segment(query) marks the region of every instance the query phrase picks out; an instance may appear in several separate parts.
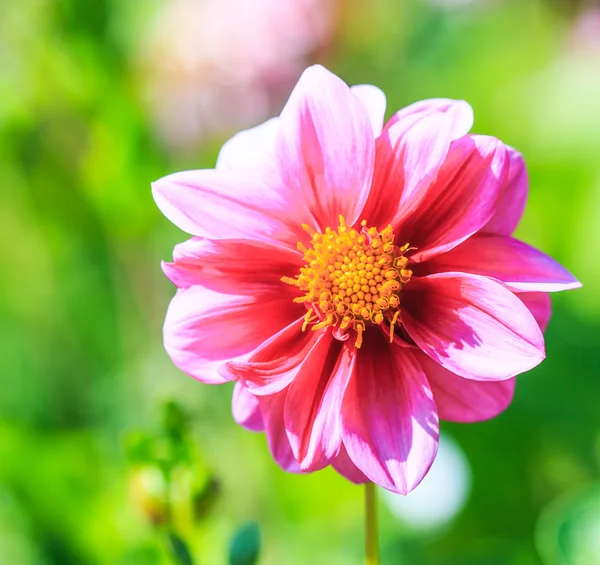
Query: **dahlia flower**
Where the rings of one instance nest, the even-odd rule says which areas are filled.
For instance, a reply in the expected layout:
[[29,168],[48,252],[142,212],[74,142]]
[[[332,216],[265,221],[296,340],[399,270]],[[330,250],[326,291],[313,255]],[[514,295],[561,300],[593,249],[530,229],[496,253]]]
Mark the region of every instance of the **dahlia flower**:
[[421,101],[397,112],[384,126],[385,96],[376,86],[351,87],[321,66],[305,70],[280,116],[235,136],[222,147],[215,169],[179,172],[153,184],[154,199],[167,218],[194,237],[175,247],[173,262],[162,264],[165,273],[178,289],[168,309],[164,329],[165,348],[177,367],[203,383],[216,384],[234,381],[233,414],[236,421],[250,430],[265,431],[273,458],[288,472],[312,472],[330,465],[354,483],[371,481],[399,494],[411,491],[425,475],[437,452],[439,419],[470,423],[496,416],[511,403],[516,375],[537,366],[545,356],[543,332],[550,315],[549,292],[579,287],[579,282],[553,259],[511,236],[525,207],[528,183],[522,155],[493,137],[469,134],[473,121],[472,109],[463,101],[439,99]]

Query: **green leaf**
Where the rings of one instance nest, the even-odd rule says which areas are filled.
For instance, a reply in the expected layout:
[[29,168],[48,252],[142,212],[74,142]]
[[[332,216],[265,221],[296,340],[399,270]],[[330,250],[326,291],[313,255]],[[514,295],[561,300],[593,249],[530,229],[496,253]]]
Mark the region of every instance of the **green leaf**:
[[214,477],[209,477],[203,487],[194,493],[193,498],[193,506],[194,518],[197,520],[201,520],[209,513],[218,497],[221,489],[219,481]]
[[182,440],[188,431],[189,423],[189,419],[182,406],[173,400],[165,401],[161,408],[161,418],[163,428],[168,436],[175,440]]
[[186,542],[175,533],[171,531],[168,534],[169,543],[171,552],[174,559],[179,565],[194,565],[194,560]]
[[125,449],[129,463],[136,464],[153,463],[155,460],[154,450],[155,452],[154,439],[150,435],[143,432],[134,431],[127,434],[125,438]]
[[229,565],[257,565],[260,549],[260,532],[257,524],[253,523],[249,523],[239,528],[233,537],[230,543],[229,556]]

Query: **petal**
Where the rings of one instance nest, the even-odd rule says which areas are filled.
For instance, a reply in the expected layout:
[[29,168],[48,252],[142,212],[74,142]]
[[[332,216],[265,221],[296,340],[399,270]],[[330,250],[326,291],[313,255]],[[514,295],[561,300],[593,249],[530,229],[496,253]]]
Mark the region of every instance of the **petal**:
[[291,192],[269,184],[269,179],[262,178],[253,172],[245,172],[225,170],[198,170],[172,174],[157,181],[152,185],[155,202],[166,217],[181,229],[193,235],[215,239],[255,239],[268,242],[280,242],[295,250],[297,242],[305,239],[306,234],[300,225],[311,217],[300,202],[295,201]]
[[398,122],[390,128],[386,128],[376,143],[375,171],[372,188],[367,202],[361,216],[368,224],[383,227],[390,223],[396,226],[399,217],[406,214],[406,208],[416,209],[427,188],[434,180],[447,155],[451,140],[448,135],[450,122],[446,116],[442,113],[429,115],[417,121],[413,115],[410,119],[414,122],[409,129],[404,122]]
[[447,253],[438,255],[423,265],[423,274],[449,271],[478,274],[498,279],[513,290],[529,292],[536,291],[551,292],[577,288],[582,285],[566,269],[553,259],[529,245],[510,237],[486,234],[476,234]]
[[437,452],[439,430],[435,405],[427,380],[410,349],[389,346],[380,332],[367,332],[343,400],[342,415],[342,431],[344,444],[352,461],[370,480],[389,490],[405,495],[417,486],[429,469]]
[[343,346],[339,341],[335,341],[326,358],[322,358],[322,364],[310,370],[302,370],[290,385],[284,411],[285,425],[293,452],[303,471],[312,471],[324,468],[339,451],[341,442],[341,424],[340,417],[342,400],[348,381],[353,370],[356,356],[356,348]]
[[350,88],[351,92],[361,101],[370,121],[373,131],[375,137],[378,137],[381,133],[383,125],[386,107],[386,98],[384,93],[376,86],[366,84],[364,85],[355,85]]
[[540,363],[545,357],[543,336],[535,319],[519,298],[501,284],[485,277],[458,273],[442,273],[420,278],[413,278],[404,290],[402,301],[402,321],[408,334],[425,353],[447,369],[463,377],[479,380],[504,380],[531,369]]
[[317,65],[304,71],[281,115],[278,142],[279,167],[283,180],[300,201],[306,202],[313,215],[312,226],[323,231],[327,227],[336,227],[339,223],[339,214],[343,215],[349,225],[354,224],[365,203],[371,183],[374,158],[374,140],[373,129],[363,105],[343,81],[322,67]]
[[541,330],[545,331],[548,325],[551,315],[551,302],[548,293],[536,292],[526,293],[518,293],[517,296],[525,305],[530,311],[536,320]]
[[286,389],[274,395],[260,397],[259,401],[263,418],[269,448],[273,457],[276,461],[285,471],[295,473],[301,473],[300,467],[294,457],[284,425],[284,406],[288,391]]
[[350,458],[345,447],[342,442],[337,456],[332,460],[331,465],[337,472],[350,481],[356,484],[364,484],[371,481],[355,465]]
[[426,99],[412,104],[398,111],[386,124],[385,129],[389,129],[399,122],[409,123],[407,118],[416,116],[423,117],[434,114],[442,113],[447,115],[450,121],[451,137],[457,139],[467,134],[472,128],[474,119],[472,107],[466,102],[461,100],[443,99]]
[[481,136],[466,136],[453,142],[452,146],[435,182],[430,186],[416,211],[405,218],[397,233],[397,240],[417,248],[416,253],[411,257],[418,262],[453,248],[483,227],[489,220],[494,212],[508,173],[508,160],[506,148],[501,142],[494,138]]
[[264,426],[257,397],[250,393],[246,387],[240,382],[236,382],[235,385],[232,398],[232,413],[235,422],[251,431],[264,431]]
[[287,387],[291,381],[299,377],[300,373],[309,372],[320,373],[327,357],[332,341],[331,331],[303,331],[304,318],[300,318],[273,336],[256,349],[248,359],[240,363],[233,362],[228,364],[228,369],[249,388],[252,393],[258,395],[271,395]]
[[280,279],[298,272],[303,263],[301,254],[286,247],[277,246],[269,243],[249,240],[213,240],[194,237],[176,246],[173,253],[174,263],[163,263],[162,268],[168,278],[180,289],[195,285],[202,285],[219,292],[228,293],[239,293],[248,287],[257,285],[283,288],[285,286]]
[[278,124],[279,118],[275,117],[255,127],[237,133],[222,146],[216,164],[216,169],[239,171],[259,171],[274,183],[281,183],[278,169],[275,149],[278,130]]
[[370,225],[384,227],[391,223],[396,226],[402,222],[404,218],[416,209],[446,158],[452,141],[467,134],[472,124],[472,111],[466,102],[447,100],[433,100],[414,104],[398,112],[386,125],[382,134],[376,141],[376,154],[374,178],[369,198],[361,216]]
[[513,399],[516,378],[500,381],[477,381],[461,377],[447,370],[423,353],[418,353],[418,360],[426,374],[436,403],[439,418],[443,420],[466,423],[482,421],[495,417],[507,408]]
[[508,179],[499,202],[495,213],[489,222],[484,227],[482,231],[489,233],[495,233],[501,235],[511,235],[516,228],[522,216],[527,201],[529,181],[525,163],[521,154],[514,149],[507,146],[510,162]]
[[274,289],[266,289],[251,296],[221,294],[200,286],[177,290],[167,312],[164,328],[164,340],[165,348],[176,366],[184,372],[201,381],[211,384],[218,384],[233,379],[229,374],[218,374],[226,361],[239,360],[277,332],[301,316],[304,310],[302,306],[293,303],[289,296]]

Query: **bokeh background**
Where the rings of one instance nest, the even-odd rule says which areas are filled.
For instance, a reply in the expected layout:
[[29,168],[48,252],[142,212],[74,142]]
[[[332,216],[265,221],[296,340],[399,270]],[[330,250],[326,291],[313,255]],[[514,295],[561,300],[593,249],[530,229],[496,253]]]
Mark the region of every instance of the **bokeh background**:
[[23,0],[0,4],[0,232],[2,267],[0,279],[0,563],[4,565],[134,565],[251,563],[260,529],[260,564],[360,564],[362,559],[363,491],[328,470],[309,476],[285,475],[272,462],[263,436],[236,427],[230,415],[231,386],[209,387],[195,382],[173,368],[161,344],[161,325],[173,289],[160,271],[160,259],[169,260],[173,245],[186,237],[159,214],[151,198],[149,182],[176,170],[213,166],[220,145],[235,132],[277,114],[304,66],[322,62],[350,84],[375,83],[387,93],[388,113],[427,96],[463,98],[475,107],[475,131],[496,136],[524,152],[532,181],[529,204],[517,235],[563,262],[584,284],[584,289],[553,296],[554,314],[547,332],[547,361],[519,379],[514,404],[496,420],[474,425],[443,424],[443,452],[427,480],[410,497],[381,496],[382,563],[413,565],[592,565],[600,563],[600,240],[600,7],[594,2],[567,0]]

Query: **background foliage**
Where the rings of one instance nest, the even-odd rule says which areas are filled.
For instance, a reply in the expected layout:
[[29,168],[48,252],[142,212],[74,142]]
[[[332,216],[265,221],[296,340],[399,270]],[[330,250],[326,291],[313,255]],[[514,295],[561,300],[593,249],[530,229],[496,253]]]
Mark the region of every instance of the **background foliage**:
[[[146,94],[154,65],[140,62],[146,31],[162,2],[127,0],[21,0],[0,6],[0,237],[3,261],[0,300],[0,562],[12,565],[162,564],[175,563],[250,563],[261,544],[261,564],[359,564],[362,556],[362,491],[328,470],[304,478],[282,473],[269,458],[264,437],[244,431],[232,422],[229,408],[231,387],[204,387],[178,372],[171,364],[161,345],[161,323],[173,289],[160,272],[160,263],[185,236],[163,218],[152,203],[149,182],[175,170],[213,166],[219,146],[234,130],[214,131],[176,148],[157,133]],[[600,419],[599,400],[600,264],[596,256],[600,241],[600,32],[592,7],[584,2],[528,0],[449,1],[339,0],[330,39],[306,60],[322,62],[350,83],[374,83],[387,92],[389,112],[426,96],[465,98],[475,107],[475,131],[496,136],[524,152],[531,176],[531,200],[517,235],[560,260],[585,283],[582,290],[553,297],[554,315],[547,333],[548,361],[519,379],[514,405],[498,419],[477,425],[443,425],[443,433],[454,438],[469,462],[471,484],[465,507],[442,527],[417,527],[382,507],[383,563],[432,565],[591,565],[600,562]]]

